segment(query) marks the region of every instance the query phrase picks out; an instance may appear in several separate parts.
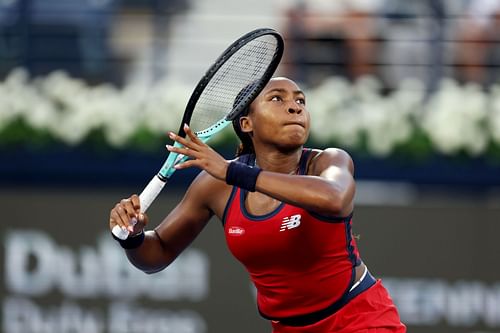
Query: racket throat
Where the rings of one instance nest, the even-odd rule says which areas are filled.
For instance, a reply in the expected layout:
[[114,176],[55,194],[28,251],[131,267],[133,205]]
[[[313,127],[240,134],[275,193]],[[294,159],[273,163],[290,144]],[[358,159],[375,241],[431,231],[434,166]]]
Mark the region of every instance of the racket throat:
[[157,175],[158,179],[162,181],[162,182],[166,182],[168,181],[168,177],[164,176],[159,173]]

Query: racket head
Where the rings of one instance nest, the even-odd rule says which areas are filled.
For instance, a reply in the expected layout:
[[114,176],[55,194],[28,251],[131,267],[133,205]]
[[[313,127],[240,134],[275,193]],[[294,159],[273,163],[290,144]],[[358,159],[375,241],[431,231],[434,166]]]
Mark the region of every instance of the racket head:
[[219,131],[221,127],[217,124],[226,124],[240,115],[243,110],[255,99],[272,77],[280,62],[284,51],[284,42],[282,36],[272,28],[261,28],[252,31],[242,36],[232,43],[216,60],[200,80],[196,86],[187,104],[178,134],[182,136],[186,136],[182,125],[189,124],[191,129],[198,135],[206,136]]

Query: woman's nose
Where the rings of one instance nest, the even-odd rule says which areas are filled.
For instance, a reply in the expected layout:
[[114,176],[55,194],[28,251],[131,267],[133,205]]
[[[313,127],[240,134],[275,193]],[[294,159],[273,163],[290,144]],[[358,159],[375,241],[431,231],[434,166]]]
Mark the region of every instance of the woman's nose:
[[294,114],[295,113],[300,114],[302,111],[302,106],[299,105],[295,103],[294,104],[289,106],[288,111],[290,114]]

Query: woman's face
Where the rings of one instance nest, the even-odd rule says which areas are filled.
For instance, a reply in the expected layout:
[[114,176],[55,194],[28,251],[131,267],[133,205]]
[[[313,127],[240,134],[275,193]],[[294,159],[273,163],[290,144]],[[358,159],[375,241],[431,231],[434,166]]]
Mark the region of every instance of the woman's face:
[[289,79],[285,78],[273,78],[254,101],[252,102],[248,116],[241,118],[240,123],[243,132],[251,133],[255,145],[261,143],[274,145],[282,149],[295,149],[303,145],[308,138],[310,125],[310,116],[306,108],[305,96],[296,83]]

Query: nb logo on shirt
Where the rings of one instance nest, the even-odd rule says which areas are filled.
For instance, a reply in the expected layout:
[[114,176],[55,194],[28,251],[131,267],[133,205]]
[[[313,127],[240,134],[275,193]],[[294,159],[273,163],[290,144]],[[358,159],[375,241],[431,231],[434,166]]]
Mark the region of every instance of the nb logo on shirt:
[[283,221],[280,228],[280,232],[296,228],[300,225],[301,221],[301,215],[299,214],[295,214],[297,215],[291,215],[293,216],[283,218]]

